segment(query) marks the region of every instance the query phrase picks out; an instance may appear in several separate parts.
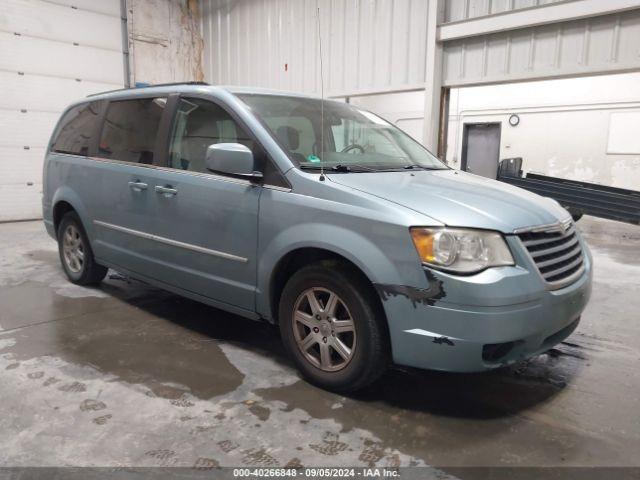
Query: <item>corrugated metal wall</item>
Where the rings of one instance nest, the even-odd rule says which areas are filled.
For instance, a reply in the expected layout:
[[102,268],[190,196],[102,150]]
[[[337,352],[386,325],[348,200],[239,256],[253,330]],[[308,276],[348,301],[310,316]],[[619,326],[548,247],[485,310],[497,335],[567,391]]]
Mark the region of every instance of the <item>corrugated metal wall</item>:
[[[320,7],[326,94],[332,96],[417,89],[425,83],[428,2],[437,0],[201,0],[203,12],[204,67],[206,79],[211,83],[258,86],[315,93],[320,91],[316,6]],[[640,9],[624,12],[449,41],[443,44],[443,84],[449,86],[479,84],[554,77],[628,71],[640,68]],[[443,0],[441,19],[445,22],[461,21],[507,11],[544,8],[561,0]],[[563,1],[577,6],[582,0]]]
[[544,5],[567,0],[447,0],[445,4],[444,21],[451,22],[469,19],[482,16]]
[[640,10],[632,10],[627,12],[579,20],[451,41],[444,44],[444,62],[443,85],[464,85],[561,76],[627,71],[640,68]]
[[320,9],[325,94],[333,96],[369,92],[411,89],[421,86],[425,80],[425,47],[427,39],[427,0],[296,0],[202,0],[205,78],[211,83],[257,86],[314,93],[320,93],[320,82],[316,4]]

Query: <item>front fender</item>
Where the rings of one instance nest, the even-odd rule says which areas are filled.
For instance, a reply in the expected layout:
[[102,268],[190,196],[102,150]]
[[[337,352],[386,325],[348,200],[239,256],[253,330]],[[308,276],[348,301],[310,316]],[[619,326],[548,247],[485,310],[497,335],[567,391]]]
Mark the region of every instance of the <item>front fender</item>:
[[352,230],[339,226],[323,223],[308,222],[291,226],[280,232],[265,245],[259,256],[260,260],[258,266],[258,288],[256,302],[256,308],[259,314],[266,318],[271,318],[271,311],[270,287],[272,278],[279,261],[292,251],[302,248],[316,248],[326,250],[339,255],[354,263],[367,277],[373,283],[402,283],[400,273],[397,267],[379,247],[366,237]]

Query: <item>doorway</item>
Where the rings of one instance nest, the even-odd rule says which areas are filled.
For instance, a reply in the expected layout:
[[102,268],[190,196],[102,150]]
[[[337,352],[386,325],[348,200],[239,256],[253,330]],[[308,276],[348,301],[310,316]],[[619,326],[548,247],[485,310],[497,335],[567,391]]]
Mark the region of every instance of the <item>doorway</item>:
[[461,165],[461,169],[471,173],[489,178],[496,179],[498,169],[500,149],[501,127],[501,122],[495,123],[464,123],[463,135]]

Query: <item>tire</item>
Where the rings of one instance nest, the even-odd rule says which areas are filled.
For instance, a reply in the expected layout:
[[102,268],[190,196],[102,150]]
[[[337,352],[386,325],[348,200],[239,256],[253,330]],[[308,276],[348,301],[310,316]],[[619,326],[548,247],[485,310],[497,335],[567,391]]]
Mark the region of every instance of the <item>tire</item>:
[[109,270],[105,267],[96,263],[90,243],[79,217],[76,212],[71,211],[65,214],[60,223],[57,231],[59,255],[61,263],[67,277],[72,283],[80,285],[91,285],[99,283],[103,280]]
[[[388,334],[383,312],[373,290],[360,275],[341,263],[315,263],[297,271],[284,286],[279,305],[279,323],[282,340],[290,356],[304,377],[311,383],[325,389],[340,392],[349,392],[359,390],[371,384],[385,372],[389,365],[389,347]],[[313,297],[317,302],[315,310],[311,304]]]

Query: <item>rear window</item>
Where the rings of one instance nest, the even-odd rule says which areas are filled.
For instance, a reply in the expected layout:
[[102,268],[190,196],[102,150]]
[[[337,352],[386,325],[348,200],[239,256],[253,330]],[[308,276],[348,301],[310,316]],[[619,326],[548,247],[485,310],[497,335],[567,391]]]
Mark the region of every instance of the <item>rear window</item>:
[[154,160],[154,147],[161,119],[166,103],[166,98],[147,98],[110,102],[108,108],[102,130],[98,151],[98,157],[136,163],[152,164]]
[[63,117],[52,144],[52,151],[60,153],[81,155],[88,156],[92,137],[95,131],[100,111],[100,102],[93,102],[72,107]]

